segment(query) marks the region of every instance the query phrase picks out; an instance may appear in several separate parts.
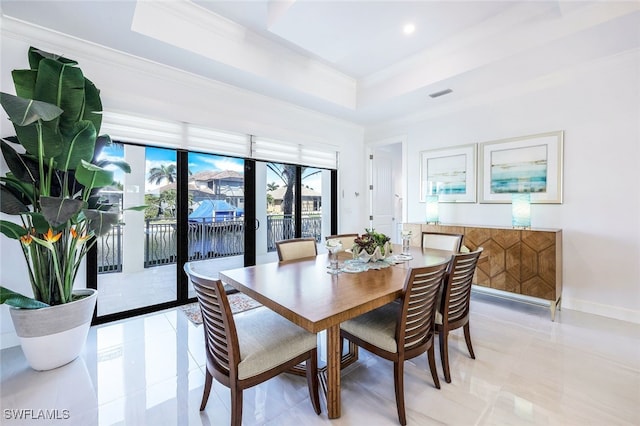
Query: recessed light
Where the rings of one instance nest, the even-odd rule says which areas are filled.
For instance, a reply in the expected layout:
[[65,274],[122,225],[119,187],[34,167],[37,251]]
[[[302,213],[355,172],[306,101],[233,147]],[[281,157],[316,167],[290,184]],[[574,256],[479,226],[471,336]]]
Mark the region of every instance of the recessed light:
[[406,35],[410,35],[414,33],[416,28],[415,29],[415,25],[412,23],[408,23],[403,26],[403,33]]

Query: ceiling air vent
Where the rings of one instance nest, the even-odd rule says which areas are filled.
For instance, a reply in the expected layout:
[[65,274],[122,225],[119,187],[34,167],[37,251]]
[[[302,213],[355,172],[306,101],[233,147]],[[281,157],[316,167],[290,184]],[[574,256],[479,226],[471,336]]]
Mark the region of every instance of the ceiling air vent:
[[432,98],[436,98],[447,94],[452,93],[452,89],[446,89],[444,90],[430,94],[428,95]]

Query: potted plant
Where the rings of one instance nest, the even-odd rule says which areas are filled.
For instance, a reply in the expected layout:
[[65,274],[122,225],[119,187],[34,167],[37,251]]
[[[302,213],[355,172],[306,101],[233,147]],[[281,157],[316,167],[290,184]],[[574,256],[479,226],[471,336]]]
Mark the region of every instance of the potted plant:
[[361,260],[365,262],[381,260],[390,255],[392,250],[390,240],[390,238],[384,234],[376,232],[374,229],[365,229],[366,232],[360,236],[354,239],[354,244],[352,248],[353,257]]
[[[119,219],[119,214],[96,195],[97,189],[113,183],[113,173],[95,161],[103,146],[111,141],[108,136],[99,136],[102,107],[98,89],[85,77],[75,61],[30,47],[28,54],[30,69],[12,71],[16,95],[0,92],[0,102],[14,127],[16,136],[1,138],[1,150],[9,171],[0,180],[0,212],[19,217],[19,222],[0,220],[0,230],[4,235],[17,241],[25,258],[33,293],[31,298],[0,286],[0,303],[11,305],[10,313],[27,360],[34,369],[44,370],[64,365],[77,357],[85,342],[96,302],[96,291],[91,289],[73,292],[73,287],[81,262],[99,235],[106,233]],[[116,164],[126,172],[130,172],[128,164]]]

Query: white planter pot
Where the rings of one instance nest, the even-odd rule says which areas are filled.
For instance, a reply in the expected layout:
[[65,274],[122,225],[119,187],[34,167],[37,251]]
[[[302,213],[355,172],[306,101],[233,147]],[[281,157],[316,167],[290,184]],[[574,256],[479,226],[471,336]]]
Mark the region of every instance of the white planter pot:
[[91,289],[74,290],[74,295],[87,295],[83,299],[64,304],[38,309],[29,309],[11,308],[10,313],[25,356],[31,368],[41,371],[53,369],[66,364],[76,359],[82,350],[86,341],[97,299],[97,290]]

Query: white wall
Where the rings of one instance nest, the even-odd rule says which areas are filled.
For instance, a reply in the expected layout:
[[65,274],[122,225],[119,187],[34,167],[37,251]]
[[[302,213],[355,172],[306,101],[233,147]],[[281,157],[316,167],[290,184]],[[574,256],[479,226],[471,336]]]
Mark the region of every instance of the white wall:
[[[394,135],[408,135],[408,221],[419,222],[424,220],[424,204],[418,202],[419,151],[475,143],[564,129],[564,203],[557,205],[532,204],[532,227],[563,229],[563,307],[640,323],[640,175],[638,171],[640,156],[640,51],[634,51],[576,67],[518,87],[509,87],[492,95],[484,93],[484,98],[454,100],[446,107],[366,130],[365,139],[372,141]],[[511,206],[507,204],[440,204],[440,220],[445,223],[511,226]]]
[[[362,127],[247,91],[223,84],[209,81],[187,73],[138,59],[58,34],[2,19],[1,88],[3,92],[15,93],[9,70],[28,68],[27,52],[30,45],[77,60],[84,73],[100,89],[104,109],[156,118],[193,123],[218,129],[245,133],[306,144],[330,144],[338,150],[340,159],[348,159],[349,167],[341,167],[338,176],[338,185],[341,196],[338,203],[340,229],[364,229],[367,212],[362,199],[347,195],[362,191],[365,184],[363,131]],[[1,261],[0,282],[4,286],[20,292],[31,293],[19,246],[15,241],[0,236]],[[7,307],[3,305],[0,309],[0,347],[10,346],[16,343]],[[6,122],[6,115],[0,111],[1,136],[14,135],[13,128]],[[2,172],[6,171],[6,165],[2,164]]]

